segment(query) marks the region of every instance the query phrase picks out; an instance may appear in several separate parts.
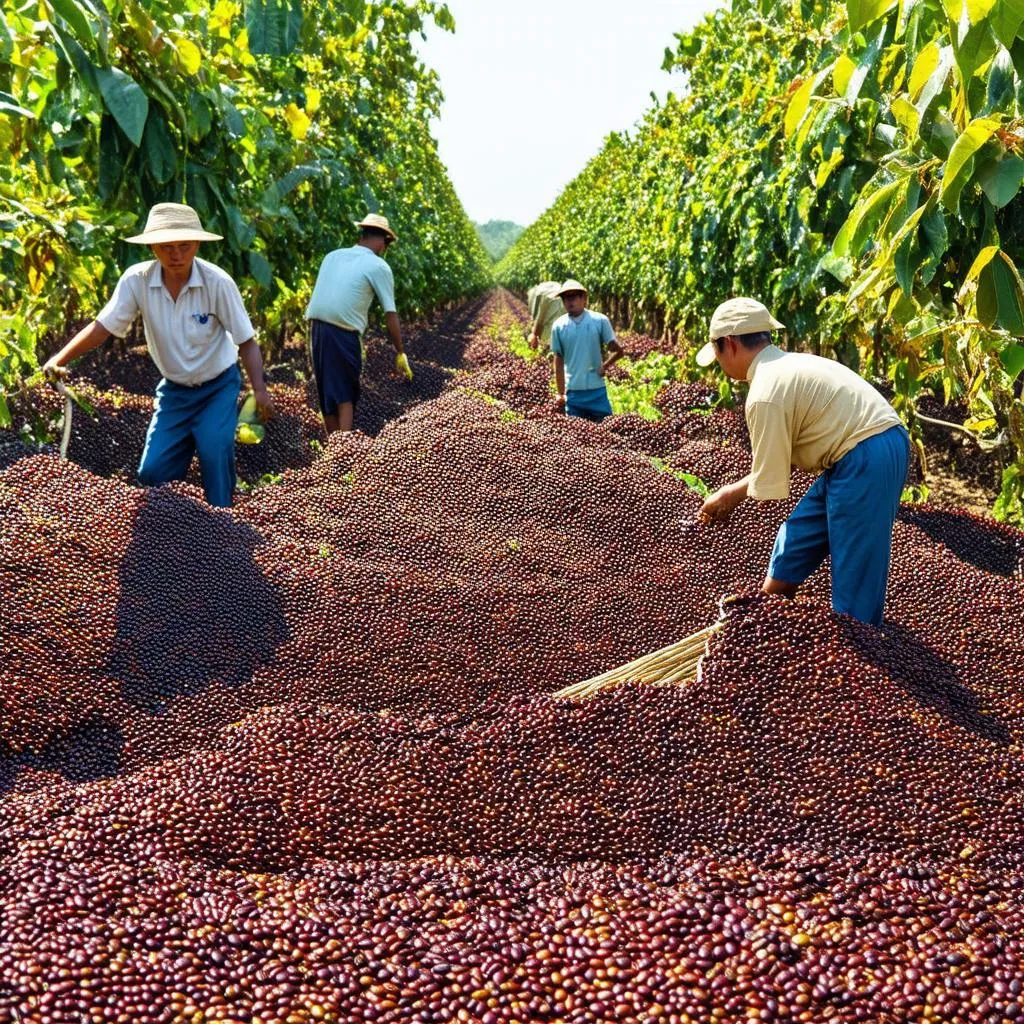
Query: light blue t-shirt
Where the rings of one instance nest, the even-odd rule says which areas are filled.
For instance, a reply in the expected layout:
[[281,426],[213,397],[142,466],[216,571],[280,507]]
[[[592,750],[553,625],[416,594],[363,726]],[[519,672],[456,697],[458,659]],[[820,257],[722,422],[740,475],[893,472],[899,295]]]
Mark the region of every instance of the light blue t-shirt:
[[587,309],[577,318],[573,319],[566,313],[556,320],[551,330],[551,351],[564,358],[566,387],[567,391],[589,390],[606,387],[605,379],[597,372],[603,361],[602,348],[615,340],[614,331],[608,318],[602,314]]
[[305,319],[316,319],[362,334],[367,326],[369,308],[376,294],[385,313],[396,312],[393,273],[388,263],[365,246],[357,244],[349,248],[335,250],[327,254],[320,267],[310,302],[305,313]]

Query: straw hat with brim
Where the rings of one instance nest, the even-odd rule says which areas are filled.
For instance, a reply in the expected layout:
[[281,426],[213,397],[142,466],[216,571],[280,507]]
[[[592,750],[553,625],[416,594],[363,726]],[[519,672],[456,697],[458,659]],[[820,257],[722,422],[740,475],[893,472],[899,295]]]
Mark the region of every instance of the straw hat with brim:
[[587,290],[580,282],[570,279],[565,281],[556,294],[560,297],[572,292],[581,292],[588,295]]
[[205,231],[195,210],[188,205],[173,203],[162,203],[151,207],[144,232],[138,235],[126,238],[125,242],[148,245],[184,241],[220,241],[223,236]]
[[373,228],[384,232],[393,242],[397,241],[397,236],[390,226],[387,218],[377,214],[368,214],[363,220],[355,223],[356,226],[362,228]]
[[755,299],[744,297],[729,299],[717,307],[712,316],[710,327],[710,341],[699,350],[696,357],[697,366],[708,367],[716,361],[716,350],[714,341],[727,336],[737,336],[767,331],[785,329],[785,325],[775,319],[764,305]]

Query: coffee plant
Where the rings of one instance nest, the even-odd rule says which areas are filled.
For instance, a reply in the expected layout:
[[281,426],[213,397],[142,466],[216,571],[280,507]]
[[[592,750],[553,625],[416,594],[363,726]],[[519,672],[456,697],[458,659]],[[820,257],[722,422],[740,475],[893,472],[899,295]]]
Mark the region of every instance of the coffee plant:
[[1024,419],[1019,380],[1024,367],[1024,288],[1018,268],[1024,255],[1021,230],[1024,135],[1020,128],[1024,9],[1013,0],[850,0],[846,3],[735,1],[677,40],[664,65],[685,75],[683,93],[653,107],[633,133],[611,135],[602,151],[504,258],[498,275],[514,288],[572,272],[591,282],[599,301],[622,319],[679,337],[703,337],[711,310],[728,294],[754,294],[773,307],[790,329],[790,341],[839,358],[893,384],[897,406],[916,430],[918,399],[931,394],[968,403],[965,427],[1003,460],[1005,485],[995,511],[1005,519],[1024,518]]
[[149,254],[118,239],[140,227],[149,206],[160,201],[185,201],[196,207],[206,227],[226,237],[203,253],[232,272],[273,356],[297,329],[321,255],[354,239],[352,223],[370,209],[386,212],[402,241],[390,251],[401,313],[416,315],[484,287],[489,280],[488,261],[441,165],[426,125],[441,101],[436,75],[419,63],[411,39],[431,22],[446,30],[454,26],[446,6],[429,0],[374,2],[348,0],[306,6],[272,2],[150,3],[61,0],[50,5],[4,3],[0,22],[0,380],[8,391],[36,365],[37,351],[53,350],[75,324],[97,312],[123,267]]

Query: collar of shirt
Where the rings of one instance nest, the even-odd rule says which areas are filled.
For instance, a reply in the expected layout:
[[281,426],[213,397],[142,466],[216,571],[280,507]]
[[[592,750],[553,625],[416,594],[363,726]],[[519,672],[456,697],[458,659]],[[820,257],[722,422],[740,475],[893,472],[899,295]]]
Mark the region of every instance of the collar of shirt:
[[781,349],[774,345],[769,345],[756,355],[749,365],[746,377],[747,381],[752,383],[757,369],[762,362],[769,362],[785,354]]
[[[199,288],[203,286],[203,282],[200,274],[197,260],[193,259],[190,276],[183,289],[183,291],[195,288]],[[154,260],[153,269],[149,279],[149,288],[163,288],[163,270],[158,260]]]
[[582,322],[586,316],[588,311],[585,309],[577,316],[571,316],[570,314],[570,319],[574,324],[578,324]]

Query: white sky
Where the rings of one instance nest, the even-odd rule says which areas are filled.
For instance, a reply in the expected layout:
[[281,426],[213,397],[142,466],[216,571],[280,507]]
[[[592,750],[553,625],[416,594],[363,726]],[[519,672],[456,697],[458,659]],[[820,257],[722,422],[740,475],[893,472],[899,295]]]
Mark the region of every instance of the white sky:
[[718,0],[447,0],[457,25],[454,35],[433,30],[419,48],[424,61],[439,72],[445,101],[440,122],[433,125],[441,156],[469,216],[474,220],[507,219],[528,226],[555,200],[563,188],[600,149],[607,133],[631,127],[651,104],[651,90],[660,96],[681,89],[682,76],[661,71],[664,48],[675,45],[674,33],[694,27],[706,13],[724,4]]

